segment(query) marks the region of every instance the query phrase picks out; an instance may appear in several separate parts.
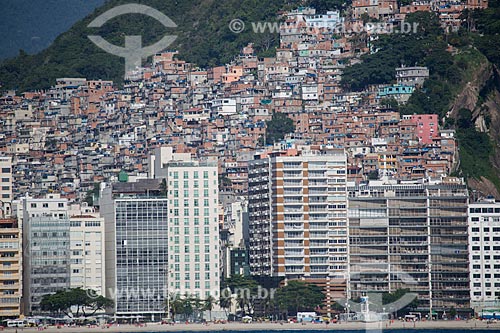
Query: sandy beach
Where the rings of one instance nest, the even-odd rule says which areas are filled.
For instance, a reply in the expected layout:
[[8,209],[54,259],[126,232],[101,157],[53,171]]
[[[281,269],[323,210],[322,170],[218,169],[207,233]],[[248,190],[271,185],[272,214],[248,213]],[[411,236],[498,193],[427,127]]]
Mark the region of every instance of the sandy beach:
[[[309,323],[304,325],[296,323],[255,323],[245,324],[241,323],[211,324],[206,325],[200,324],[187,324],[163,325],[151,323],[144,327],[138,327],[131,325],[125,325],[113,326],[109,328],[66,327],[60,328],[50,327],[42,331],[47,333],[56,332],[60,333],[93,332],[166,332],[207,331],[256,331],[289,330],[353,330],[376,329],[441,329],[460,330],[489,329],[493,331],[500,331],[500,322],[496,323],[488,324],[484,321],[470,320],[472,321],[444,321],[422,322],[394,322],[372,323],[368,324],[356,322],[325,325],[326,324],[313,324]],[[37,328],[17,328],[18,332],[37,332]],[[15,332],[16,328],[6,328],[5,331],[10,332]]]

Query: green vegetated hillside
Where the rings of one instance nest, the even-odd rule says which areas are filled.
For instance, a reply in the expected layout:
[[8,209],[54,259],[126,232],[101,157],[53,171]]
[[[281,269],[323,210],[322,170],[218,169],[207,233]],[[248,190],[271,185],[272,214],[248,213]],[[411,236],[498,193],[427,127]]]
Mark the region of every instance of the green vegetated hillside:
[[371,84],[390,83],[395,81],[395,67],[402,65],[410,66],[417,65],[427,66],[430,70],[430,77],[422,88],[413,93],[407,104],[398,108],[404,114],[415,114],[432,113],[440,116],[445,127],[456,129],[460,152],[460,167],[455,173],[466,178],[469,186],[483,193],[500,197],[500,160],[498,147],[500,143],[500,84],[498,70],[500,63],[500,0],[490,1],[490,9],[464,13],[464,27],[470,27],[457,33],[445,34],[435,14],[420,12],[407,17],[407,21],[419,23],[418,34],[395,34],[380,37],[372,46],[378,52],[362,57],[363,62],[346,69],[342,79],[342,84],[355,90],[360,90]]
[[[14,89],[23,90],[46,88],[53,84],[56,77],[80,77],[110,79],[119,83],[123,78],[124,64],[123,59],[106,53],[94,45],[86,36],[92,34],[101,36],[113,44],[123,46],[125,35],[142,35],[143,45],[149,45],[159,40],[165,35],[178,35],[172,49],[179,50],[181,58],[203,67],[227,63],[248,43],[252,42],[260,55],[273,55],[279,40],[278,33],[253,33],[250,23],[264,21],[269,22],[278,21],[278,13],[282,10],[309,4],[306,0],[272,0],[266,1],[252,0],[142,0],[133,2],[147,5],[160,11],[172,19],[179,27],[171,29],[166,28],[154,19],[144,15],[123,15],[109,21],[99,29],[86,27],[97,16],[118,5],[131,3],[127,0],[110,0],[103,6],[95,10],[93,14],[78,22],[69,30],[58,37],[49,48],[33,56],[21,52],[17,57],[7,60],[0,64],[0,83],[3,89]],[[346,1],[334,0],[311,0],[311,4],[321,9],[340,6]],[[238,34],[230,31],[229,24],[234,19],[239,19],[246,23],[246,29]]]
[[2,9],[0,12],[0,30],[2,34],[0,41],[0,59],[16,56],[21,48],[31,54],[38,52],[49,46],[56,37],[70,28],[75,22],[89,14],[97,7],[103,4],[104,0],[41,0],[36,1],[30,0],[8,0],[2,2]]

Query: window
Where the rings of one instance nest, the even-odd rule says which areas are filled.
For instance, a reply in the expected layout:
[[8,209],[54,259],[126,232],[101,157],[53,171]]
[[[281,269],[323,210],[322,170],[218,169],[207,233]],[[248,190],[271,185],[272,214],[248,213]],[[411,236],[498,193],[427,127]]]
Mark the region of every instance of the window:
[[11,172],[11,168],[7,167],[8,168],[2,168],[2,173],[10,173]]

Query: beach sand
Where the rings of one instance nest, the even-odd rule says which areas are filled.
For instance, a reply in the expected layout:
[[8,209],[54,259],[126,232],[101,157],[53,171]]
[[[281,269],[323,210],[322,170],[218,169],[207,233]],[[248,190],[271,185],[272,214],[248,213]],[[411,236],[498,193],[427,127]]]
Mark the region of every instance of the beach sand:
[[[206,325],[200,324],[187,324],[163,325],[151,323],[144,327],[138,327],[131,325],[121,325],[108,328],[66,327],[60,328],[50,327],[42,331],[48,333],[56,332],[60,333],[99,332],[156,332],[215,331],[255,331],[290,330],[341,330],[390,329],[453,329],[457,330],[472,329],[490,329],[493,331],[500,331],[500,322],[496,323],[488,324],[484,321],[469,320],[471,321],[452,321],[412,322],[397,322],[392,323],[388,322],[366,324],[357,322],[330,324],[329,325],[308,323],[304,325],[297,323],[255,323],[245,324],[241,323],[211,324]],[[37,332],[37,328],[25,328],[22,331],[19,327],[18,332]],[[4,330],[10,332],[16,332],[12,327]]]

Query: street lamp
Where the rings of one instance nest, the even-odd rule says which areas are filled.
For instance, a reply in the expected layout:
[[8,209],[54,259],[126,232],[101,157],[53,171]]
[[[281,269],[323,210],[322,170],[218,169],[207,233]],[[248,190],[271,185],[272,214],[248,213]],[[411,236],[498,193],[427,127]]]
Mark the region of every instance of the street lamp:
[[349,307],[350,309],[350,304],[346,302],[345,306],[346,316],[346,322],[348,322],[349,318],[349,312],[350,314]]

